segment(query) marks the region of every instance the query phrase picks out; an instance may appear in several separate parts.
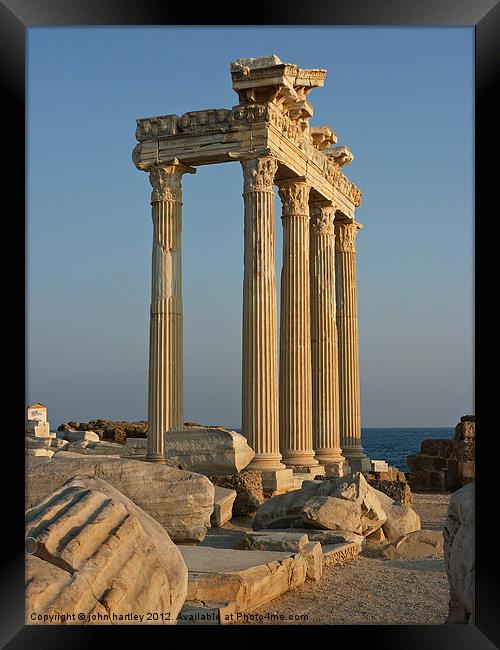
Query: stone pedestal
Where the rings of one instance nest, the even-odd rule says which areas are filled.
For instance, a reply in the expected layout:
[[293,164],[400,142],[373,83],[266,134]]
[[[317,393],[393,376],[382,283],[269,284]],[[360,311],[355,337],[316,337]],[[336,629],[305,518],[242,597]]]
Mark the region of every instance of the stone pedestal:
[[292,490],[295,488],[294,477],[294,473],[292,469],[282,468],[284,469],[273,471],[266,471],[262,472],[262,483],[264,496],[269,497],[284,493]]
[[312,437],[311,354],[309,253],[309,209],[308,202],[310,186],[298,178],[278,181],[279,193],[282,203],[283,245],[283,263],[281,279],[280,358],[280,449],[287,467],[319,465],[314,456]]
[[331,473],[341,477],[345,460],[342,455],[340,441],[338,367],[335,280],[335,245],[334,223],[335,207],[331,202],[311,203],[310,242],[311,332],[312,358],[312,410],[313,444],[317,461],[328,465]]
[[156,462],[164,462],[164,435],[166,431],[182,427],[183,421],[183,331],[181,248],[182,207],[181,180],[183,173],[195,173],[194,169],[175,160],[170,164],[156,164],[151,167],[149,177],[153,189],[151,197],[153,229],[152,272],[152,284],[150,316],[148,415],[148,445],[145,460]]
[[355,239],[357,232],[362,226],[357,223],[335,221],[335,263],[337,310],[336,315],[338,334],[339,401],[340,429],[340,438],[343,455],[348,461],[353,472],[357,471],[370,472],[370,461],[364,453],[361,444],[359,364],[358,337],[358,319],[356,273],[356,258]]
[[242,369],[242,432],[255,452],[255,456],[247,469],[269,472],[284,470],[279,449],[277,327],[275,260],[274,177],[278,163],[271,156],[241,161],[244,177],[244,271],[243,304]]

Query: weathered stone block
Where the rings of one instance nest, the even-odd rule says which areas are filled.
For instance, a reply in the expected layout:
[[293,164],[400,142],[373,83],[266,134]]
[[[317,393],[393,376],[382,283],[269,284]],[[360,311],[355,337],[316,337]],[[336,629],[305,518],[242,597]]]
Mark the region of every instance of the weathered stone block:
[[231,520],[233,504],[237,495],[236,490],[226,489],[215,485],[214,510],[211,516],[211,522],[213,526],[221,527],[222,526]]
[[206,428],[188,428],[181,431],[168,431],[165,436],[165,456],[179,462],[188,470],[211,476],[233,474],[240,472],[248,465],[255,455],[254,451],[249,446],[245,437],[238,433],[224,429]]
[[163,465],[130,459],[80,455],[62,451],[56,454],[51,459],[26,457],[26,505],[31,508],[36,501],[43,497],[66,480],[74,476],[90,476],[103,479],[128,497],[149,514],[164,527],[176,543],[194,543],[202,541],[210,524],[210,518],[213,508],[215,490],[213,484],[204,476]]

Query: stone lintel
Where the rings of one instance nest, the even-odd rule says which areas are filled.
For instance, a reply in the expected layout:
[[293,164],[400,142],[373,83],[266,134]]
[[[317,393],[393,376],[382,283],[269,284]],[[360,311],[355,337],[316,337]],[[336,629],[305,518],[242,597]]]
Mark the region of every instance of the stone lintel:
[[[246,157],[274,156],[290,175],[305,176],[312,189],[311,199],[320,198],[334,200],[348,220],[353,220],[355,207],[361,204],[361,193],[341,171],[341,162],[347,160],[349,149],[343,146],[322,151],[314,145],[313,139],[302,136],[296,123],[270,102],[236,106],[232,109],[210,109],[186,113],[180,118],[174,115],[138,120],[136,136],[139,141],[132,154],[133,163],[141,170],[146,171],[152,165],[177,159],[190,166],[228,162]],[[312,128],[312,132],[326,131],[327,127]]]

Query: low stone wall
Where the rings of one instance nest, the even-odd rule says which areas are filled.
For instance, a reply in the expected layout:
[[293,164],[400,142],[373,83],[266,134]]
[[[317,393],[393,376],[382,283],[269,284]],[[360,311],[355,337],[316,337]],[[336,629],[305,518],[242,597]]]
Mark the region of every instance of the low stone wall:
[[407,461],[409,469],[408,480],[411,488],[415,490],[442,491],[453,490],[463,487],[475,479],[475,416],[467,415],[462,417],[455,429],[454,439],[428,439],[422,441],[420,453],[408,456]]

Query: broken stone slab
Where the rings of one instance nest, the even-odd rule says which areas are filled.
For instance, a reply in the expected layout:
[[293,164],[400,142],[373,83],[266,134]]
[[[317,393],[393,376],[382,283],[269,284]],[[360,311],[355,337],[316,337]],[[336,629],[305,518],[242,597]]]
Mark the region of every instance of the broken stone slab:
[[318,542],[308,542],[300,551],[300,555],[304,557],[306,562],[306,578],[315,581],[319,581],[322,576],[324,564],[322,545]]
[[338,565],[342,564],[355,558],[360,554],[360,546],[355,543],[340,543],[336,544],[323,546],[323,559],[324,567]]
[[[302,511],[307,501],[313,497],[335,497],[354,504],[359,512],[364,511],[364,527],[365,531],[376,529],[386,518],[375,491],[368,484],[360,472],[353,475],[330,479],[310,481],[304,481],[301,488],[283,495],[273,497],[264,503],[257,511],[253,525],[254,530],[270,528],[304,527]],[[335,527],[340,530],[350,530],[345,526],[339,525]],[[350,509],[354,512],[353,508],[349,506],[344,506],[345,513]],[[357,524],[351,532],[357,532],[359,527]],[[369,525],[370,518],[374,521]],[[312,527],[309,522],[306,527]],[[324,528],[318,524],[317,528]],[[297,526],[299,519],[301,524]]]
[[99,442],[99,436],[95,432],[91,431],[64,431],[63,434],[64,439],[65,439],[72,443],[82,441]]
[[233,505],[233,516],[254,516],[259,507],[264,501],[263,483],[262,474],[256,471],[245,470],[245,471],[232,475],[212,476],[209,478],[214,484],[227,489],[231,489],[236,491],[237,495]]
[[210,524],[210,517],[213,510],[214,498],[214,486],[205,476],[171,467],[166,464],[150,463],[138,460],[101,456],[89,456],[63,451],[56,454],[50,459],[26,457],[26,507],[30,508],[40,499],[66,480],[76,475],[102,478],[133,501],[162,525],[175,543],[197,543],[202,541]]
[[31,457],[44,457],[51,458],[54,454],[54,450],[47,448],[42,447],[38,448],[25,448],[25,455]]
[[38,448],[42,448],[51,449],[56,452],[67,447],[70,443],[68,441],[57,438],[54,433],[54,437],[47,438],[43,438],[26,435],[25,438],[25,448],[31,449]]
[[[89,613],[95,609],[94,598],[109,614],[113,624],[113,616],[119,617],[132,611],[145,616],[150,612],[156,612],[159,617],[150,621],[159,624],[173,624],[185,600],[187,589],[187,569],[180,553],[162,526],[129,499],[103,480],[89,477],[73,477],[48,494],[26,513],[26,539],[30,539],[33,555],[68,572],[66,582],[59,576],[56,590],[51,586],[44,595],[46,611],[64,613]],[[28,603],[34,608],[36,598],[28,583]],[[129,621],[149,623],[148,619],[141,621]],[[35,592],[40,596],[39,587]],[[83,584],[77,580],[83,578]]]
[[236,491],[216,486],[215,487],[214,510],[211,516],[211,522],[213,526],[221,527],[232,519],[232,512],[233,504],[237,495]]
[[202,605],[207,602],[216,602],[233,603],[234,611],[239,612],[250,611],[297,587],[305,582],[307,574],[307,561],[304,555],[279,552],[223,549],[200,546],[178,546],[188,567],[188,592],[186,600],[191,605]]
[[223,429],[207,428],[187,428],[183,430],[167,432],[165,436],[165,456],[179,462],[188,470],[210,476],[233,474],[240,472],[248,465],[255,455],[253,449],[249,446],[245,437],[236,432]]
[[474,482],[458,490],[451,496],[443,533],[444,541],[444,561],[450,590],[449,611],[446,623],[454,623],[465,624],[474,622],[475,614],[474,588],[475,574],[475,508],[474,503],[475,491]]
[[427,530],[424,529],[413,532],[403,536],[381,549],[381,555],[392,560],[404,560],[417,559],[429,557],[442,557],[443,553],[443,534],[441,531]]
[[301,520],[303,525],[307,527],[331,530],[345,530],[365,536],[373,532],[385,522],[386,515],[376,498],[372,498],[368,506],[364,502],[359,503],[347,499],[329,496],[317,496],[309,499],[304,505],[301,511]]
[[413,532],[420,529],[420,516],[410,507],[397,504],[385,504],[382,506],[387,518],[382,527],[385,537],[390,541],[395,540],[406,534]]
[[365,541],[365,536],[348,531],[338,530],[319,530],[307,528],[289,528],[289,532],[302,532],[307,535],[308,539],[311,541],[316,541],[320,542],[322,546],[339,544],[340,543],[356,543],[361,547]]
[[238,540],[239,548],[246,549],[268,551],[293,552],[299,552],[308,545],[309,541],[307,534],[303,533],[290,532],[286,531],[281,532],[275,531],[270,532],[263,532],[247,533]]

